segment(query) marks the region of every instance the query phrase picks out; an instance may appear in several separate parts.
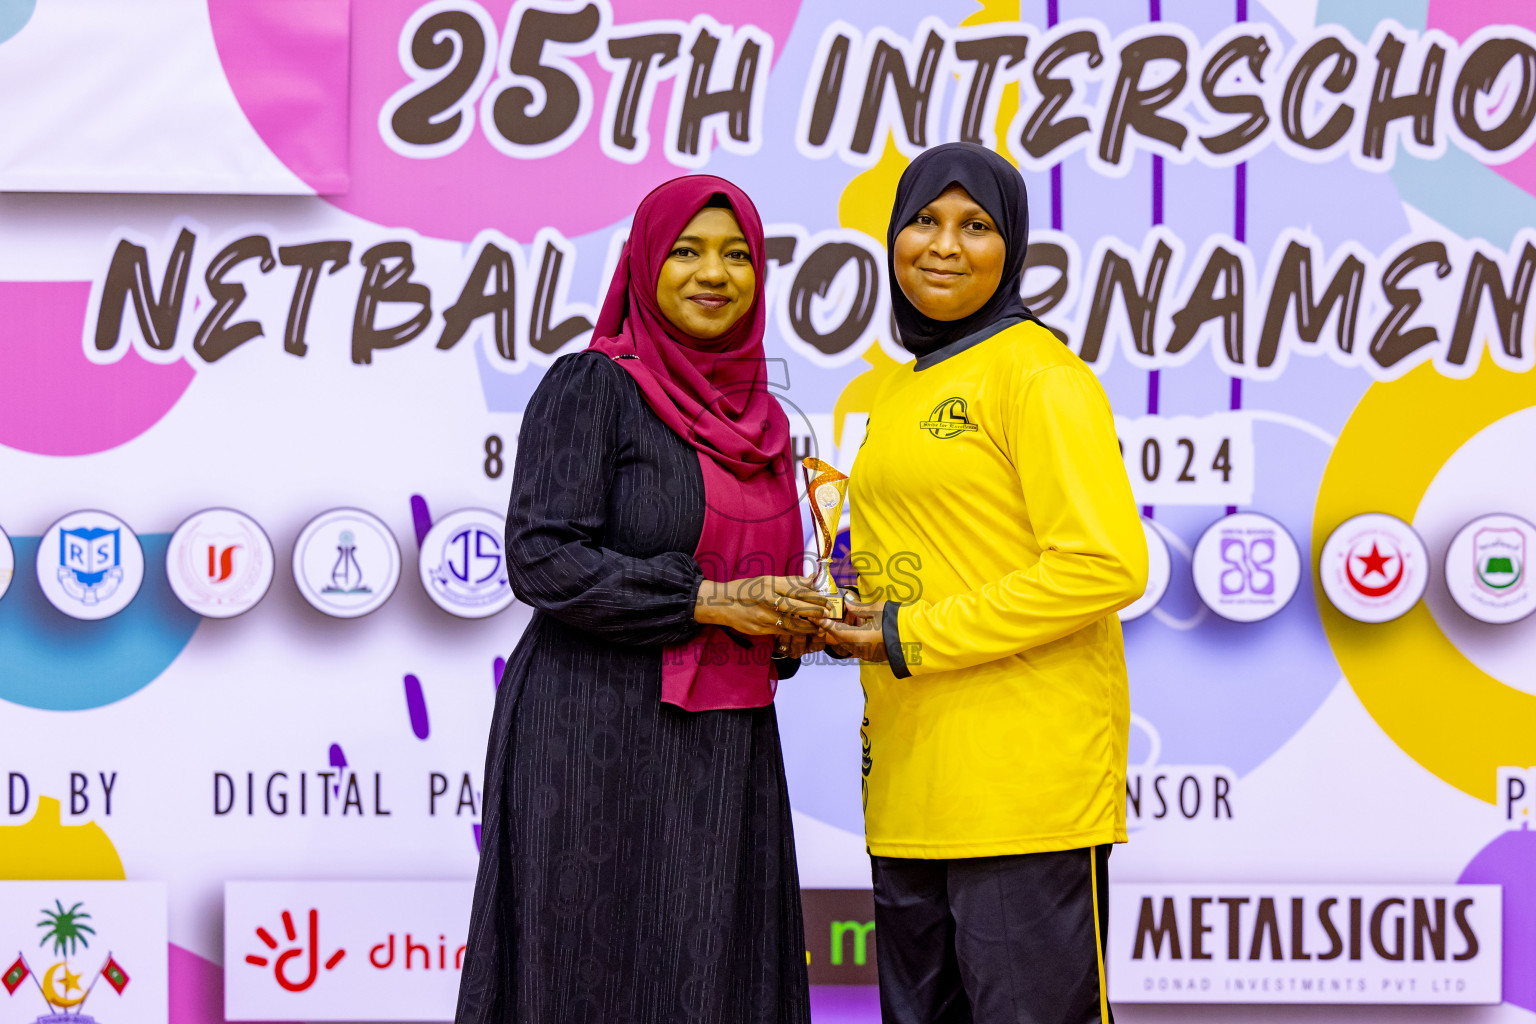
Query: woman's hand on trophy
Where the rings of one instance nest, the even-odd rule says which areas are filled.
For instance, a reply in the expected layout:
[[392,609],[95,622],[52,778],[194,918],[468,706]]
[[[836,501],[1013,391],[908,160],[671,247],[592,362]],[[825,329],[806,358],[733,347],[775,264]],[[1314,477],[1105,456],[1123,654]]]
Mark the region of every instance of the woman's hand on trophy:
[[746,635],[816,636],[820,625],[825,619],[827,598],[812,587],[808,577],[759,576],[718,583],[706,580],[701,583],[696,599],[694,617],[699,622],[727,627]]
[[844,601],[845,613],[843,621],[823,620],[820,635],[829,650],[842,657],[855,657],[872,662],[883,662],[887,660],[883,634],[883,614],[886,602],[882,599],[865,603],[848,596]]

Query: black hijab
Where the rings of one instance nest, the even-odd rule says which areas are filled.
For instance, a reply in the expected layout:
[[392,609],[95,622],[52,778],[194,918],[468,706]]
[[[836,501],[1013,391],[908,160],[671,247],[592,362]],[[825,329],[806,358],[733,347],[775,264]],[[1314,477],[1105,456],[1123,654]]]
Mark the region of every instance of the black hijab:
[[[1024,180],[1016,168],[996,152],[974,143],[946,143],[923,152],[910,164],[900,179],[888,230],[887,265],[893,312],[903,347],[920,357],[1007,319],[1036,319],[1022,301],[1021,290],[1028,236],[1028,206]],[[967,317],[952,321],[934,320],[917,311],[895,280],[894,245],[897,236],[927,204],[933,201],[953,183],[962,187],[992,217],[1006,244],[1005,264],[997,290],[981,308]]]

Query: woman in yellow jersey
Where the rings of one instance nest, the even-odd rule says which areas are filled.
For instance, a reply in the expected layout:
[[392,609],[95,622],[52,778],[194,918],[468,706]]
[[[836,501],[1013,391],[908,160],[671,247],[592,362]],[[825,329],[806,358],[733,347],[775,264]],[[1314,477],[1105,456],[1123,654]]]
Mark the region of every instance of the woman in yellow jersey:
[[877,395],[851,480],[852,542],[863,604],[852,604],[854,624],[827,623],[826,638],[865,657],[864,804],[875,894],[882,1015],[887,1024],[1077,1024],[1110,1020],[1103,969],[1108,844],[1125,841],[1124,795],[1129,707],[1118,610],[1143,593],[1148,556],[1106,397],[1092,371],[1032,316],[1019,299],[1028,234],[1024,180],[1008,161],[981,146],[949,143],[919,155],[901,178],[888,234],[888,267],[901,343],[919,358],[896,372]]

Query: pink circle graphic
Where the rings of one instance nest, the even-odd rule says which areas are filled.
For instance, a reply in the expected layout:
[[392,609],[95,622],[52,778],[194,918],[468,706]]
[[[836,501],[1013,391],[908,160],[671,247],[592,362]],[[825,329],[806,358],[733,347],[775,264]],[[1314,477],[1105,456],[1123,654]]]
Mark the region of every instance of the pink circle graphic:
[[152,364],[130,350],[114,365],[96,365],[87,359],[81,342],[91,287],[89,282],[58,282],[0,282],[0,308],[7,312],[0,320],[0,381],[6,381],[6,399],[0,403],[0,444],[31,453],[54,456],[76,456],[109,450],[139,436],[159,421],[176,404],[196,374],[183,360],[169,365]]
[[[673,78],[658,83],[648,123],[652,143],[644,159],[629,165],[604,156],[599,142],[604,98],[611,78],[591,53],[573,60],[592,84],[593,118],[570,147],[545,158],[521,159],[503,154],[490,144],[478,123],[479,103],[469,107],[477,122],[462,146],[444,156],[406,157],[387,146],[380,133],[380,112],[393,95],[411,82],[399,58],[401,30],[427,0],[383,0],[351,5],[350,46],[338,23],[348,11],[346,0],[295,0],[294,4],[264,5],[235,0],[209,0],[212,23],[220,57],[239,103],[263,140],[286,165],[337,207],[376,223],[406,227],[429,236],[467,241],[484,229],[495,229],[518,241],[530,241],[538,227],[553,226],[570,238],[615,223],[629,214],[645,193],[664,180],[691,172],[665,160],[663,142]],[[616,28],[658,18],[687,22],[702,12],[726,26],[742,23],[744,6],[716,0],[628,0],[614,5]],[[752,23],[773,38],[775,59],[782,50],[800,7],[799,0],[750,6]],[[482,5],[499,34],[505,33],[512,0],[487,0]],[[689,63],[686,38],[676,63],[686,75]]]

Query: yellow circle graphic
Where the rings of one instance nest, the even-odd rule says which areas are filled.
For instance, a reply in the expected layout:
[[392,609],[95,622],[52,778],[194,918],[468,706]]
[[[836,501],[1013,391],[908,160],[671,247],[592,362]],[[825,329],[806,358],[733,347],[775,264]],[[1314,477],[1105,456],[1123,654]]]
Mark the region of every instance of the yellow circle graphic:
[[[1468,794],[1491,803],[1496,800],[1496,768],[1536,765],[1536,697],[1500,682],[1475,665],[1443,633],[1422,601],[1401,618],[1382,624],[1359,623],[1345,617],[1327,601],[1314,572],[1314,587],[1324,628],[1341,669],[1371,716],[1402,750],[1436,776]],[[1446,461],[1476,433],[1506,416],[1536,405],[1536,374],[1509,373],[1486,360],[1476,374],[1462,381],[1444,377],[1427,363],[1395,381],[1373,384],[1355,409],[1340,436],[1321,483],[1312,529],[1313,563],[1316,567],[1324,541],[1344,520],[1363,512],[1386,512],[1411,523],[1428,488]]]

